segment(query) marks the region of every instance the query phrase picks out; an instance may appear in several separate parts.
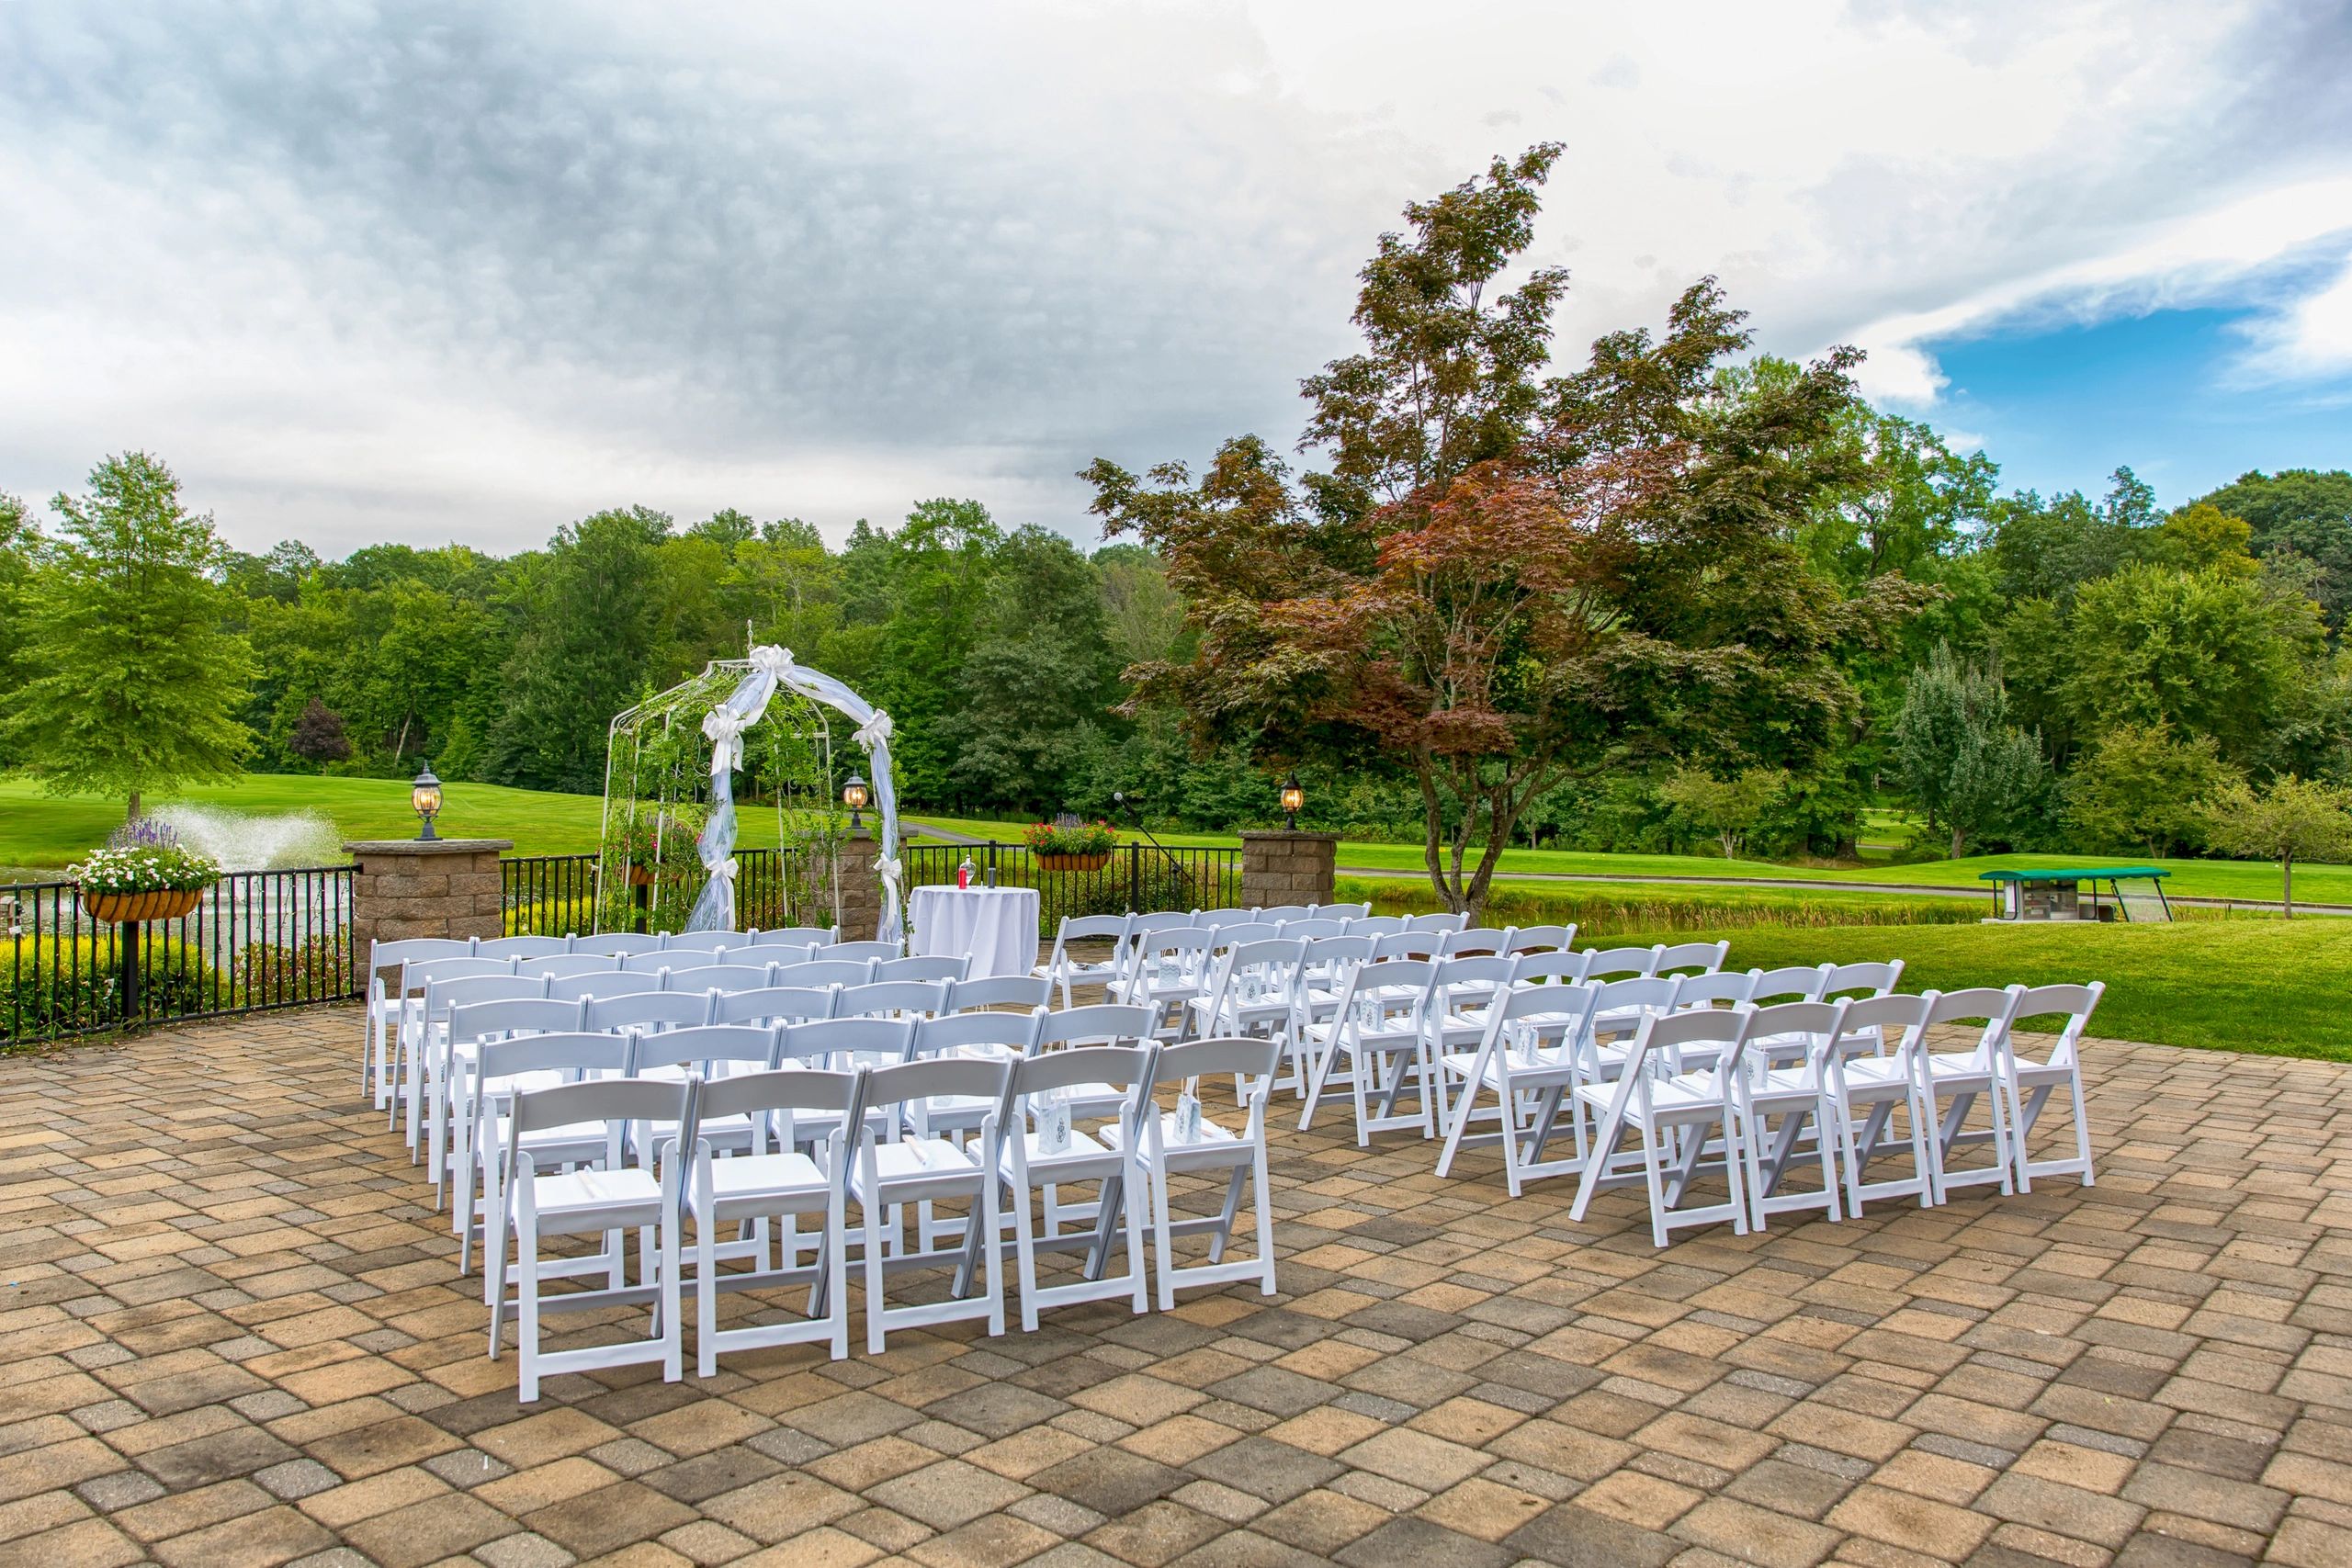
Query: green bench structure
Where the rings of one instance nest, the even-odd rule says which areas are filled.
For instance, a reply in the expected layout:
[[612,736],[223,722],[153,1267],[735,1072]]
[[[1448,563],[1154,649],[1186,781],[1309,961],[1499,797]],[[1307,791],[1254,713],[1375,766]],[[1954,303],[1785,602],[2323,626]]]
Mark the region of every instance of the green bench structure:
[[1993,884],[1996,911],[1992,922],[2121,920],[2137,923],[2168,923],[2174,918],[2162,885],[2167,870],[2143,865],[2062,869],[1996,869],[1979,873],[1979,880]]

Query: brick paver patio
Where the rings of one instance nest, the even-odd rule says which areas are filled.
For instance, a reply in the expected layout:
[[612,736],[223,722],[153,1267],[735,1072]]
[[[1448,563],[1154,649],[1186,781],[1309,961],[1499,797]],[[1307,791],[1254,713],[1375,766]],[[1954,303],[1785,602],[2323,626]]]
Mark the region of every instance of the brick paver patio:
[[1509,1202],[1489,1158],[1440,1182],[1429,1145],[1394,1134],[1360,1157],[1344,1111],[1315,1136],[1276,1135],[1283,1297],[1233,1290],[1138,1318],[1109,1306],[1051,1313],[1038,1335],[989,1339],[975,1325],[895,1337],[888,1356],[831,1363],[803,1350],[734,1359],[715,1381],[667,1385],[643,1371],[555,1379],[535,1410],[516,1406],[514,1356],[486,1359],[477,1282],[456,1280],[453,1241],[398,1143],[359,1102],[350,1010],[233,1021],[0,1064],[0,1562],[40,1564],[483,1563],[1001,1563],[1699,1564],[2352,1562],[2352,1068],[2128,1044],[2090,1047],[2101,1183],[1781,1227],[1744,1240],[1718,1228],[1652,1250],[1638,1193],[1612,1195],[1579,1227],[1557,1180]]

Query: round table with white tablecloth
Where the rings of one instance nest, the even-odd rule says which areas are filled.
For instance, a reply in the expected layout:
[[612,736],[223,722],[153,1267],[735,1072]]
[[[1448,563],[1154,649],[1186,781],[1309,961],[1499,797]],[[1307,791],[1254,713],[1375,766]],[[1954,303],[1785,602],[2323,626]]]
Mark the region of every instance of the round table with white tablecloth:
[[910,893],[911,953],[921,955],[970,956],[968,978],[1029,975],[1036,963],[1039,942],[1039,895],[1034,887],[963,887],[943,885],[916,886]]

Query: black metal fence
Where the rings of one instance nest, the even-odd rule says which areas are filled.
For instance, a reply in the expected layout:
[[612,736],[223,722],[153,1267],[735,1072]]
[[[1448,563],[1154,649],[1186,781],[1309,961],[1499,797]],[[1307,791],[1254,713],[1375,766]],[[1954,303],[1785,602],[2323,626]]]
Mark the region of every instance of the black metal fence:
[[362,959],[350,939],[354,868],[343,866],[232,873],[204,893],[194,909],[176,919],[119,924],[94,918],[70,881],[0,886],[0,1046],[119,1029],[144,1023],[269,1010],[344,998],[359,993]]
[[[1024,845],[991,841],[973,844],[922,844],[902,849],[906,886],[955,882],[957,867],[969,856],[980,881],[1039,890],[1041,935],[1054,932],[1065,916],[1224,907],[1239,904],[1242,852],[1237,848],[1160,848],[1138,842],[1121,844],[1097,862],[1046,865]],[[501,862],[507,934],[563,934],[597,929],[597,855],[584,854],[505,858]],[[746,929],[815,923],[808,911],[831,907],[829,870],[821,858],[765,848],[738,852],[738,925]]]
[[1038,857],[1026,845],[989,841],[972,844],[922,844],[904,851],[908,887],[954,883],[958,867],[969,857],[979,883],[1035,888],[1040,893],[1040,935],[1052,935],[1064,917],[1233,907],[1240,903],[1241,851],[1236,848],[1161,847],[1135,840],[1116,845],[1103,857]]

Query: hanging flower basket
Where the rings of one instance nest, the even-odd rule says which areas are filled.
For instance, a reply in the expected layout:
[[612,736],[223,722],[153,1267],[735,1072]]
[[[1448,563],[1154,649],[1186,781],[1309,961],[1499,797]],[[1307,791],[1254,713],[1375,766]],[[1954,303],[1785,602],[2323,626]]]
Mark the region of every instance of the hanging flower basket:
[[631,886],[645,886],[652,885],[656,879],[651,868],[641,865],[632,864],[628,867],[628,879]]
[[98,892],[85,888],[81,891],[81,905],[85,914],[96,921],[122,924],[179,919],[195,909],[202,898],[201,889],[157,889],[131,892]]
[[1035,862],[1040,868],[1049,871],[1091,871],[1100,869],[1107,864],[1113,855],[1108,849],[1091,852],[1046,852],[1035,855]]

